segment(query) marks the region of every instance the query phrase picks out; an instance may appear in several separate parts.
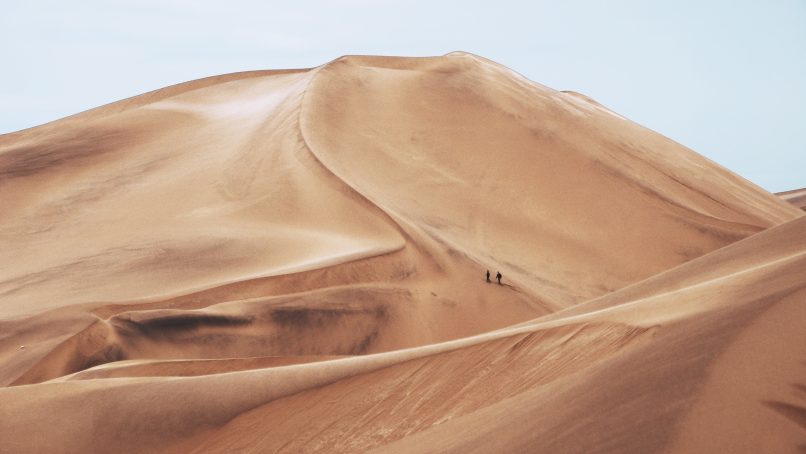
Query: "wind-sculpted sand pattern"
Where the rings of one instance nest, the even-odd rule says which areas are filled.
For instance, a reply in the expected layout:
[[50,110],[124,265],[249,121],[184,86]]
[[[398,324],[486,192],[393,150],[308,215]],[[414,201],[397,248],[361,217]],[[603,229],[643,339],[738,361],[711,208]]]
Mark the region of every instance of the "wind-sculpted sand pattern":
[[456,53],[428,58],[346,56],[312,69],[236,73],[179,84],[0,138],[0,452],[796,452],[806,446],[806,365],[806,218],[799,209],[686,148],[615,113],[582,94],[548,89],[480,56]]

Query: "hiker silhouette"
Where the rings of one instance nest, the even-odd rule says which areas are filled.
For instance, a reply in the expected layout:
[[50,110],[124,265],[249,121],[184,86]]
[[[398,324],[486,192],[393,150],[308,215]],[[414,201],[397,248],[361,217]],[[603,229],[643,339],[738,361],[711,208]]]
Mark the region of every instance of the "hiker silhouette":
[[501,285],[501,280],[503,276],[502,275],[499,270],[499,272],[496,273],[496,278],[498,282],[499,285]]
[[491,274],[489,270],[487,270],[486,273],[486,280],[487,282],[491,282],[490,279]]

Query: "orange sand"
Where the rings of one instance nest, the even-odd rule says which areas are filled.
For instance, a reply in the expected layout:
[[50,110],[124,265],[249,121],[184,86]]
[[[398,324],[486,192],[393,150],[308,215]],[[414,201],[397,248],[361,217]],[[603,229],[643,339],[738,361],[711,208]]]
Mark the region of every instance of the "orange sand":
[[806,211],[806,188],[783,192],[775,194],[783,199],[802,210]]
[[[581,94],[551,90],[485,59],[463,52],[432,58],[346,56],[314,69],[239,73],[180,84],[0,138],[0,421],[0,452],[659,452],[791,452],[806,447],[806,373],[802,355],[806,341],[806,218],[802,211],[686,148],[624,118]],[[485,270],[503,272],[505,286],[484,282]]]

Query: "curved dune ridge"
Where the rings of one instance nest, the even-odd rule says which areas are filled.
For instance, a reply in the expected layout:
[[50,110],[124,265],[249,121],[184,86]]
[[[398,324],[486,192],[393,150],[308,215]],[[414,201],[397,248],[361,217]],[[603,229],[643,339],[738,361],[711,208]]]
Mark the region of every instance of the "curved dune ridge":
[[[548,89],[482,57],[456,52],[437,58],[347,56],[313,69],[237,73],[188,82],[101,107],[34,128],[0,136],[0,403],[0,452],[658,452],[793,452],[806,446],[806,329],[806,218],[800,210],[690,150],[611,111],[584,95]],[[503,286],[484,281],[487,270],[503,272]]]

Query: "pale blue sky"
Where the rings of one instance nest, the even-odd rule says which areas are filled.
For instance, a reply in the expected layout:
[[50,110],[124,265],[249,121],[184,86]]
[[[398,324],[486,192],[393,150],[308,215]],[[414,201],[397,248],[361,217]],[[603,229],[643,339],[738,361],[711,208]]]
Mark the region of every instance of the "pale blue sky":
[[343,1],[118,1],[108,0],[70,1],[9,0],[3,4],[0,19],[0,134],[22,129],[143,92],[200,77],[244,70],[316,66],[343,54],[438,55],[461,49],[490,58],[552,88],[583,92],[625,116],[690,147],[772,192],[806,186],[806,0],[536,1],[347,0]]

